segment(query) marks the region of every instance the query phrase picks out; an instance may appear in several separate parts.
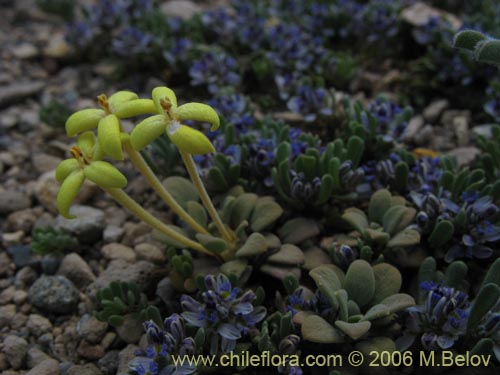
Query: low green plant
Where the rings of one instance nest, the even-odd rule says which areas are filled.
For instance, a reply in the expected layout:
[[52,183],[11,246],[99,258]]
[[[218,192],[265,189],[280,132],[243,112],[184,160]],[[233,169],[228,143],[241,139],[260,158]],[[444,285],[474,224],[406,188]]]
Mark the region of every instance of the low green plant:
[[328,302],[329,306],[328,313],[320,315],[304,311],[297,314],[294,320],[300,322],[302,336],[305,340],[325,344],[334,344],[347,343],[353,346],[358,350],[368,354],[372,351],[395,350],[395,344],[390,337],[391,327],[395,324],[393,318],[395,313],[415,304],[413,297],[399,292],[402,284],[402,275],[393,265],[382,263],[373,266],[363,260],[356,260],[349,267],[345,273],[339,268],[331,264],[322,265],[311,270],[309,274],[316,284],[318,289]]
[[156,307],[148,304],[147,296],[139,291],[138,286],[132,282],[120,282],[114,281],[107,287],[99,290],[95,296],[100,306],[100,310],[95,310],[95,316],[98,320],[106,322],[115,327],[122,325],[126,316],[130,316],[140,324],[146,320],[152,320],[158,324],[162,323],[160,312]]
[[31,247],[34,253],[43,256],[51,254],[61,255],[65,252],[73,250],[78,246],[78,242],[76,238],[66,232],[55,229],[51,227],[45,228],[37,228],[32,231],[32,242]]
[[61,102],[56,100],[51,100],[49,103],[41,107],[39,111],[39,117],[41,121],[53,128],[57,129],[61,129],[64,127],[66,120],[71,114],[71,109],[67,106]]

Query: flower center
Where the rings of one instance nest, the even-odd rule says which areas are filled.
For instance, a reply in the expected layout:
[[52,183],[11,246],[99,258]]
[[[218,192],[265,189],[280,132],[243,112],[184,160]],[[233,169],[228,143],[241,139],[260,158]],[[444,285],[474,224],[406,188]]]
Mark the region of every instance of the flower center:
[[165,97],[162,97],[160,100],[160,104],[164,111],[166,116],[171,120],[174,120],[174,117],[172,109],[172,103],[169,98]]
[[98,101],[99,106],[100,105],[107,115],[112,113],[111,112],[107,96],[104,94],[102,94],[97,97]]
[[90,163],[90,159],[84,156],[82,151],[81,150],[78,146],[72,146],[70,150],[71,155],[77,160],[82,168],[89,165]]

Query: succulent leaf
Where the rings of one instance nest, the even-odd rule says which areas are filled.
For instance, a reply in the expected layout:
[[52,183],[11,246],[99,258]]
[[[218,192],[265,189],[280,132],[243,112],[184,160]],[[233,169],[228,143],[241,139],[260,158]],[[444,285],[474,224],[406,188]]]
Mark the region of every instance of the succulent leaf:
[[373,222],[382,223],[383,218],[388,209],[391,207],[391,199],[392,197],[389,191],[385,189],[382,189],[375,192],[372,196],[370,200],[368,210],[368,214],[369,220]]
[[465,49],[470,51],[474,51],[478,43],[488,38],[482,33],[478,31],[472,30],[465,30],[455,34],[453,41],[453,47],[456,48]]
[[305,318],[305,319],[302,323],[301,330],[302,336],[304,340],[313,342],[326,344],[337,343],[341,343],[345,340],[340,333],[332,326],[325,320],[319,316],[315,315],[312,315]]
[[188,179],[178,176],[172,176],[167,178],[162,182],[165,187],[179,204],[186,209],[188,208],[188,202],[192,201],[197,202],[200,200],[198,192],[193,184]]
[[215,152],[215,148],[208,138],[201,132],[188,126],[180,124],[169,124],[167,127],[167,134],[172,142],[182,151],[194,155],[202,155]]
[[80,133],[94,129],[97,127],[98,123],[105,115],[104,110],[100,109],[85,109],[76,112],[69,117],[66,122],[65,126],[67,135],[70,136],[74,136]]
[[73,172],[76,170],[81,169],[77,160],[73,158],[70,159],[66,159],[61,162],[57,167],[55,173],[55,177],[58,182],[61,183]]
[[355,340],[359,339],[369,331],[371,327],[371,323],[369,321],[365,321],[354,323],[350,323],[342,321],[335,321],[335,326],[341,330],[341,331],[352,339]]
[[147,118],[139,123],[135,127],[132,131],[130,136],[132,145],[137,151],[141,150],[151,143],[165,132],[167,125],[167,120],[164,115],[156,115]]
[[126,186],[127,180],[125,176],[115,167],[111,164],[107,162],[103,161],[94,161],[89,165],[85,167],[83,171],[86,178],[100,186],[106,188],[118,188],[120,189]]
[[372,305],[378,304],[383,300],[391,295],[398,293],[402,285],[402,278],[401,274],[397,268],[387,263],[381,263],[373,266],[373,271],[375,278],[375,289],[374,296],[371,302]]
[[57,208],[60,214],[67,219],[71,219],[76,216],[69,214],[69,209],[76,196],[80,190],[85,178],[82,170],[77,170],[68,175],[63,182],[58,192],[56,200],[57,204]]
[[147,114],[153,115],[157,113],[154,103],[151,99],[136,99],[126,102],[117,104],[113,112],[117,117],[121,118],[125,118],[137,116]]
[[375,275],[372,266],[367,262],[363,260],[355,260],[349,267],[346,273],[346,276],[343,285],[344,289],[348,292],[349,298],[355,301],[361,308],[369,303],[374,296],[375,290]]
[[98,128],[98,140],[102,150],[104,151],[104,153],[110,156],[116,160],[124,160],[123,154],[120,134],[121,132],[121,128],[119,120],[117,116],[111,113],[99,121]]
[[201,103],[190,102],[182,105],[178,107],[175,113],[176,117],[181,121],[188,120],[192,120],[210,123],[211,125],[211,131],[215,131],[219,128],[220,124],[220,120],[218,114],[211,106]]
[[265,237],[259,233],[252,233],[248,238],[244,245],[235,253],[236,257],[241,258],[251,257],[257,255],[267,252],[268,246]]

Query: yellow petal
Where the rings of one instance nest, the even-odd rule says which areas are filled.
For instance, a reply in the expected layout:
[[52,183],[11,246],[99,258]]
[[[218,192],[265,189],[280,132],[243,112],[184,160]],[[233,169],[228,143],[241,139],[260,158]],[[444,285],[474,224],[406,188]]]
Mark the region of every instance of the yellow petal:
[[156,114],[157,112],[156,108],[152,99],[136,99],[130,101],[118,104],[113,112],[116,116],[120,118],[124,118],[131,117],[144,114]]
[[219,128],[220,122],[219,117],[216,111],[211,107],[205,104],[192,102],[184,104],[177,108],[175,112],[175,116],[181,121],[188,120],[193,120],[207,122],[212,124],[211,131],[215,131]]
[[126,186],[127,182],[126,178],[119,170],[109,163],[104,161],[95,161],[89,165],[84,168],[83,172],[86,178],[98,185],[102,187],[109,188],[122,188]]
[[77,140],[77,145],[81,150],[84,156],[89,157],[93,155],[95,144],[95,136],[93,132],[89,131],[80,135]]
[[57,208],[60,214],[64,217],[68,219],[74,218],[74,215],[70,215],[69,210],[71,205],[79,191],[84,181],[84,176],[83,171],[79,170],[74,172],[67,176],[61,186],[56,199],[57,204]]
[[157,113],[162,113],[165,111],[164,110],[160,103],[160,100],[165,97],[169,99],[174,109],[177,108],[177,99],[175,94],[170,88],[166,87],[158,87],[152,90],[152,97],[155,105],[156,107]]
[[131,133],[131,144],[138,152],[156,139],[165,131],[167,124],[167,118],[163,115],[156,115],[147,118],[141,122],[135,127]]
[[124,160],[122,146],[120,135],[121,131],[120,124],[118,117],[113,114],[111,114],[99,121],[98,130],[98,138],[99,144],[101,148],[105,154],[110,156],[116,160]]
[[73,136],[77,134],[82,132],[91,130],[96,128],[99,120],[105,116],[104,110],[98,109],[85,109],[77,112],[71,115],[67,120],[65,125],[67,134],[69,136]]
[[55,177],[58,182],[61,183],[73,172],[76,170],[80,169],[79,164],[77,160],[73,158],[69,159],[66,159],[61,162],[57,167],[55,173]]
[[201,132],[188,126],[176,123],[173,123],[167,127],[167,133],[173,143],[182,151],[195,155],[207,154],[215,151],[214,147],[207,137]]
[[129,91],[118,91],[112,95],[108,98],[108,102],[110,107],[111,112],[115,113],[116,109],[116,107],[120,104],[128,101],[133,100],[138,98],[138,95],[136,93]]

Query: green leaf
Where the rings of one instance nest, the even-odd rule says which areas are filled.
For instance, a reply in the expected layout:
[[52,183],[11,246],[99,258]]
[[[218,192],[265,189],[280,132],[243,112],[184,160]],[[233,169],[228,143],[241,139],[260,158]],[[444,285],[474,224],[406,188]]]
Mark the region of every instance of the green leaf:
[[237,259],[223,263],[220,268],[221,272],[228,276],[232,274],[236,275],[238,278],[242,278],[241,277],[246,270],[248,266],[248,261],[245,259]]
[[71,115],[67,120],[65,126],[67,135],[71,137],[83,132],[91,130],[97,128],[98,123],[105,115],[104,110],[100,109],[85,109],[77,112]]
[[112,114],[106,116],[99,121],[98,128],[98,138],[99,144],[106,155],[110,156],[116,160],[122,160],[124,159],[120,134],[121,134],[120,122],[117,116]]
[[428,239],[430,245],[434,248],[440,248],[446,244],[452,237],[454,232],[454,227],[453,223],[447,220],[443,220],[436,224],[434,229],[430,235]]
[[265,229],[272,225],[283,214],[283,210],[281,206],[277,203],[273,201],[263,201],[259,198],[256,203],[250,219],[251,227],[252,231],[256,232],[260,232]]
[[342,215],[342,219],[351,225],[356,230],[361,233],[369,226],[368,220],[364,212],[356,208],[350,208],[345,210],[344,214]]
[[314,220],[298,217],[288,221],[278,230],[278,234],[281,239],[283,243],[298,244],[306,240],[319,234],[320,232],[318,225]]
[[285,244],[281,246],[279,251],[273,254],[267,258],[267,261],[277,263],[291,265],[297,265],[305,263],[305,258],[304,254],[301,249],[294,245],[290,244]]
[[169,123],[166,129],[166,132],[172,143],[179,148],[179,150],[192,155],[204,155],[210,153],[215,152],[215,148],[209,139],[201,132],[188,126],[174,123]]
[[402,285],[402,278],[401,274],[397,268],[387,263],[381,263],[373,266],[373,271],[375,279],[375,289],[374,296],[371,302],[372,306],[379,303],[386,298],[394,294],[398,293]]
[[93,161],[92,163],[84,168],[83,172],[86,178],[98,185],[105,188],[114,188],[121,189],[127,185],[127,180],[125,176],[115,167],[111,164],[107,162],[103,161]]
[[415,215],[416,211],[413,209],[409,208],[399,205],[391,206],[384,215],[382,220],[382,224],[384,228],[384,231],[388,233],[392,236],[401,230],[409,224],[413,219]]
[[60,214],[64,217],[68,219],[74,218],[75,216],[70,214],[69,211],[70,207],[80,190],[85,178],[83,172],[80,170],[76,170],[66,177],[60,188],[56,198],[57,208]]
[[176,176],[171,176],[164,180],[163,184],[165,187],[178,203],[185,209],[187,209],[187,203],[190,201],[194,201],[198,202],[200,198],[198,193],[194,185],[187,179],[182,177]]
[[393,313],[407,308],[415,305],[415,300],[409,295],[400,293],[389,296],[382,301],[380,303],[388,307],[390,312]]
[[[434,257],[427,257],[421,264],[419,268],[418,275],[418,287],[425,281],[432,282],[436,281],[436,267],[437,269],[436,261]],[[418,290],[418,298],[419,304],[423,304],[425,301],[427,295],[426,291],[419,287]]]
[[340,333],[332,326],[326,321],[322,318],[316,315],[313,315],[306,317],[302,324],[301,329],[302,336],[304,340],[313,342],[326,344],[337,343],[341,343],[345,340]]
[[386,317],[392,314],[390,310],[386,305],[380,304],[375,304],[366,312],[361,320],[364,321],[370,321]]
[[55,176],[56,180],[60,183],[61,183],[73,172],[80,169],[80,168],[79,164],[77,160],[73,158],[69,159],[66,159],[59,163],[59,164],[56,169]]
[[477,61],[498,65],[500,64],[500,40],[486,40],[479,42],[474,52],[474,56]]
[[310,277],[314,280],[318,289],[326,296],[330,303],[333,307],[337,306],[338,302],[335,293],[336,291],[341,289],[342,285],[340,280],[337,274],[331,266],[326,264],[315,268],[309,272]]
[[349,267],[347,271],[343,286],[347,291],[350,299],[354,300],[361,308],[369,303],[374,296],[375,290],[375,277],[374,272],[370,264],[363,260],[355,260]]
[[420,233],[413,229],[406,229],[396,234],[394,237],[392,237],[386,245],[388,248],[405,247],[416,245],[420,243]]
[[445,285],[456,289],[460,289],[463,284],[464,280],[466,280],[468,269],[467,265],[462,261],[455,261],[449,265],[446,270],[445,275],[445,282],[444,280]]
[[478,294],[475,299],[473,305],[471,309],[467,323],[467,332],[471,332],[475,331],[479,324],[481,320],[487,312],[491,310],[493,306],[497,303],[500,298],[500,287],[494,284],[489,283],[483,286]]
[[135,150],[139,151],[143,149],[150,144],[164,133],[166,129],[168,123],[166,118],[163,114],[149,117],[145,119],[135,126],[130,135],[131,144]]
[[198,241],[208,250],[211,252],[216,253],[220,253],[224,252],[227,248],[228,247],[227,243],[223,239],[209,235],[203,234],[198,232],[195,236]]
[[190,102],[182,105],[177,108],[174,114],[179,120],[183,121],[188,120],[192,120],[210,123],[211,125],[211,131],[214,131],[218,129],[220,125],[220,121],[219,117],[217,113],[213,108],[206,104],[200,103]]
[[491,355],[493,352],[495,344],[493,340],[490,338],[482,338],[474,345],[470,351],[470,355]]
[[187,211],[190,216],[199,224],[203,227],[207,229],[208,218],[207,213],[204,207],[199,203],[195,201],[188,201],[187,204]]
[[335,326],[352,339],[356,340],[368,333],[371,327],[371,323],[369,321],[365,321],[354,323],[350,323],[342,321],[335,321]]
[[497,258],[489,268],[489,269],[484,279],[483,278],[482,286],[484,286],[490,283],[492,283],[499,287],[500,287],[500,258]]
[[385,189],[382,189],[375,192],[372,196],[370,200],[368,210],[368,214],[369,220],[373,222],[382,223],[383,218],[385,214],[391,206],[391,199],[392,197],[389,191]]
[[267,252],[268,246],[265,238],[262,234],[258,233],[252,233],[248,238],[244,245],[235,253],[236,257],[243,258],[255,256]]
[[254,209],[258,198],[257,194],[250,193],[246,193],[237,197],[233,204],[230,221],[230,226],[233,228],[237,227],[243,220],[248,220]]
[[488,37],[482,33],[478,31],[472,30],[465,30],[460,32],[456,33],[453,39],[453,48],[465,49],[470,51],[474,51],[478,43],[484,40]]

